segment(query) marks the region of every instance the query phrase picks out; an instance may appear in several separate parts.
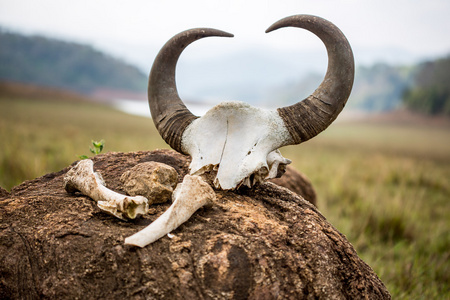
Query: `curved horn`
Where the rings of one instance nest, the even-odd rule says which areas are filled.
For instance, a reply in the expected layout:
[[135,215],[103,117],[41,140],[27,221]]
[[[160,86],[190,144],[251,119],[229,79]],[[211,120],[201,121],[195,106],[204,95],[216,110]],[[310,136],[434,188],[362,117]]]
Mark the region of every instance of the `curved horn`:
[[179,96],[177,91],[175,79],[175,70],[178,59],[183,50],[191,43],[199,39],[210,36],[233,37],[233,35],[219,30],[207,28],[198,28],[185,31],[178,34],[169,40],[160,51],[155,59],[149,76],[148,95],[149,104],[152,118],[157,129],[164,140],[174,149],[181,153],[181,138],[185,129],[196,117],[188,110]]
[[282,19],[275,23],[266,30],[267,33],[280,28],[287,27],[295,27],[307,29],[316,35],[322,40],[326,47],[328,55],[328,68],[324,79],[318,88],[306,99],[288,107],[279,108],[278,111],[293,139],[295,145],[303,142],[315,136],[328,127],[336,118],[343,108],[350,94],[352,88],[354,77],[354,60],[351,48],[344,34],[332,23],[324,19],[315,16],[307,15],[296,15]]

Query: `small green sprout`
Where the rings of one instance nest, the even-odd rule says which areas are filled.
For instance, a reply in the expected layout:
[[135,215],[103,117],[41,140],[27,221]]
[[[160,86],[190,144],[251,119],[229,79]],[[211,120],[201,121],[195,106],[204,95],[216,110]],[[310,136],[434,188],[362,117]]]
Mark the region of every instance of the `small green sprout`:
[[[95,155],[100,154],[102,151],[104,147],[105,142],[102,138],[102,140],[98,141],[91,140],[93,147],[89,147],[91,153],[92,153]],[[80,155],[79,158],[82,159],[87,159],[90,158],[86,155]]]
[[100,142],[94,141],[93,140],[91,141],[94,147],[95,148],[90,148],[91,153],[96,154],[94,155],[100,154],[103,149],[104,145],[104,140],[98,141]]

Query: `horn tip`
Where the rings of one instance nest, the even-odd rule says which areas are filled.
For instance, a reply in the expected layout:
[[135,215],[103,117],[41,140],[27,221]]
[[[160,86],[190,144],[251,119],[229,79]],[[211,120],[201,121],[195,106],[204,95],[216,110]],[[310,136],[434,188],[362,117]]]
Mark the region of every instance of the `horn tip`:
[[273,26],[276,24],[271,25],[267,30],[266,28],[265,33],[269,33],[277,29],[279,29],[279,27]]
[[223,32],[223,35],[221,36],[226,37],[230,37],[230,38],[234,37],[234,34],[226,32]]
[[216,29],[208,28],[200,28],[192,30],[201,30],[205,35],[203,36],[208,36],[225,37],[234,37],[234,34],[228,33],[228,32]]
[[305,14],[297,14],[299,15],[295,15],[289,16],[279,20],[270,26],[265,32],[266,33],[285,27],[297,27],[296,23],[303,22],[312,22],[318,18],[317,16]]

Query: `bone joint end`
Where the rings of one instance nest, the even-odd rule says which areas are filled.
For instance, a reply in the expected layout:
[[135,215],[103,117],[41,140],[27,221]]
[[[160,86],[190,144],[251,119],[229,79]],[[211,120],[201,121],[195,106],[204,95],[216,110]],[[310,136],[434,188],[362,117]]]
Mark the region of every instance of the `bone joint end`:
[[133,197],[117,193],[107,188],[101,175],[93,170],[93,160],[85,159],[77,163],[77,165],[67,172],[64,178],[64,188],[69,193],[74,193],[78,191],[96,201],[99,208],[104,211],[122,220],[133,219],[148,212],[148,202],[147,198],[140,196]]

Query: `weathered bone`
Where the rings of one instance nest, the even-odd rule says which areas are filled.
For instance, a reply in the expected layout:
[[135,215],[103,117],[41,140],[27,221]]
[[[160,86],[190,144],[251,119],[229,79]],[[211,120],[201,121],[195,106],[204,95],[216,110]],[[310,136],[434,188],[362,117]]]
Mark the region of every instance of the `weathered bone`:
[[77,165],[67,172],[64,178],[64,188],[69,193],[74,193],[78,191],[96,201],[99,208],[108,213],[113,215],[118,218],[123,220],[136,218],[137,216],[146,214],[148,211],[148,201],[145,197],[139,196],[132,197],[120,194],[107,188],[101,174],[93,171],[93,160],[85,159],[77,163]]
[[263,180],[276,177],[279,164],[289,164],[290,160],[283,158],[279,152],[272,153],[284,144],[291,136],[276,111],[272,111],[256,108],[242,102],[224,102],[212,108],[202,117],[193,121],[185,130],[182,139],[182,150],[192,156],[192,162],[190,166],[191,174],[200,175],[205,172],[214,169],[218,169],[216,178],[214,182],[215,187],[221,189],[233,189],[243,184],[250,186]]
[[282,176],[286,171],[286,166],[292,162],[292,161],[282,156],[279,150],[275,150],[275,151],[270,152],[267,157],[267,162],[269,166],[269,173],[265,178],[265,180],[268,179],[278,178]]
[[204,206],[213,204],[216,199],[215,193],[209,184],[204,181],[200,176],[196,176],[186,175],[182,183],[178,184],[172,196],[174,203],[162,215],[147,227],[133,235],[125,239],[125,244],[133,245],[143,247],[157,240],[175,229],[190,218],[198,209]]

